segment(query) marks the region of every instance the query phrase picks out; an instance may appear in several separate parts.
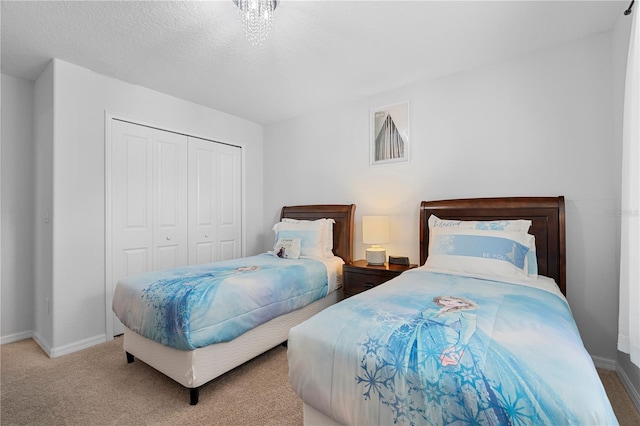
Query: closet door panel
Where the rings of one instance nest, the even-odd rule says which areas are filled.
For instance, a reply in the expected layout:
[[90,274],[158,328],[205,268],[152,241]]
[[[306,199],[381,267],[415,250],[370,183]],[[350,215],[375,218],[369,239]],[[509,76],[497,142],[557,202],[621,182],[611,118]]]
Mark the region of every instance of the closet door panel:
[[152,134],[150,129],[115,120],[113,128],[114,141],[112,149],[113,161],[112,183],[113,191],[112,203],[113,233],[113,275],[115,280],[135,272],[145,272],[152,269],[151,251],[153,235],[152,211],[150,207],[152,198],[153,149]]
[[205,263],[241,257],[241,148],[190,137],[189,142],[189,264]]
[[189,236],[189,264],[197,264],[213,262],[219,260],[219,251],[215,243],[218,239],[217,222],[216,216],[220,201],[217,189],[219,184],[217,171],[218,167],[218,159],[217,144],[209,141],[189,137],[189,144]]
[[[152,270],[153,266],[152,252],[153,242],[152,198],[153,178],[153,137],[151,129],[115,120],[112,123],[112,138],[111,151],[112,155],[111,176],[111,216],[112,228],[111,285],[114,289],[118,280],[123,277]],[[116,336],[124,331],[119,320],[112,315],[113,332]]]
[[219,144],[219,192],[220,196],[219,215],[219,237],[221,256],[221,260],[236,258],[241,256],[241,148]]
[[187,236],[187,137],[182,135],[158,130],[153,130],[154,139],[153,216],[154,251],[153,258],[155,270],[188,265],[187,253],[188,249]]
[[122,257],[121,255],[123,277],[126,276],[133,275],[149,271],[150,269],[151,261],[150,250],[146,248],[134,248],[132,249],[125,249],[121,251]]
[[235,254],[238,252],[238,247],[235,240],[228,241],[220,241],[219,244],[220,260],[224,260],[233,259],[241,256]]

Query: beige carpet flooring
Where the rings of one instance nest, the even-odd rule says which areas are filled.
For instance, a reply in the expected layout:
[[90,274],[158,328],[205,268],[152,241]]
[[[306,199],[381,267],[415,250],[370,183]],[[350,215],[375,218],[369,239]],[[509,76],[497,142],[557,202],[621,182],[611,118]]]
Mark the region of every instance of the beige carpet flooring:
[[[121,338],[69,355],[49,359],[32,339],[0,346],[0,424],[5,425],[257,425],[302,426],[302,404],[289,385],[286,354],[286,348],[279,346],[209,383],[200,389],[200,400],[197,406],[189,406],[189,392],[180,385],[139,361],[127,365]],[[621,425],[640,425],[640,416],[614,371],[599,371]]]
[[192,407],[189,403],[189,390],[138,360],[127,365],[121,337],[110,342],[68,355],[50,359],[32,339],[0,346],[1,376],[0,424],[5,425],[246,425],[302,426],[302,404],[289,386],[286,348],[279,346],[200,388],[199,403]]

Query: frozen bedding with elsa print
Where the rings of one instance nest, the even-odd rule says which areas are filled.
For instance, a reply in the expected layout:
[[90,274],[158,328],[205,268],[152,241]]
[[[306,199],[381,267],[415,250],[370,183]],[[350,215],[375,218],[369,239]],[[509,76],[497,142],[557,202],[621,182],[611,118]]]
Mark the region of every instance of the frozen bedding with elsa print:
[[244,258],[147,273],[124,278],[118,282],[114,293],[113,310],[122,323],[128,328],[143,336],[167,346],[184,350],[196,349],[215,343],[229,341],[249,330],[278,316],[294,311],[328,295],[328,270],[323,262],[312,259],[284,259],[267,253]]
[[572,425],[591,424],[616,425],[617,421],[589,355],[585,350],[565,299],[558,291],[539,288],[534,283],[523,284],[432,272],[423,267],[406,272],[394,280],[341,302],[291,330],[289,341],[290,380],[294,390],[312,407],[345,425],[466,425]]

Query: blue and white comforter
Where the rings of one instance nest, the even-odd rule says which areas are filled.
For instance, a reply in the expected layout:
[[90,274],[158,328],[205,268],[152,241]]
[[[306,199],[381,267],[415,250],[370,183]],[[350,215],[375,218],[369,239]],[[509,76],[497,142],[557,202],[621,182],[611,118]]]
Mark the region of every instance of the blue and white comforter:
[[561,294],[533,287],[475,278],[434,273],[423,269],[408,271],[389,282],[330,307],[290,330],[288,350],[290,381],[295,392],[310,406],[345,425],[463,425],[616,425],[617,421],[591,359],[584,347],[566,301]]
[[189,350],[231,340],[256,326],[276,317],[301,308],[328,295],[328,269],[322,261],[308,259],[281,259],[269,254],[262,254],[245,258],[147,273],[124,278],[117,283],[113,300],[113,311],[125,326],[143,336],[176,349]]

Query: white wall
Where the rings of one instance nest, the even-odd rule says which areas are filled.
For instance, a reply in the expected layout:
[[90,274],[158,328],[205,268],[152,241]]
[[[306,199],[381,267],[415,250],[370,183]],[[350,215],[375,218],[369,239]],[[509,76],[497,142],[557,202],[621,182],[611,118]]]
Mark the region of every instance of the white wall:
[[[265,129],[264,177],[265,230],[276,220],[279,207],[285,204],[320,203],[357,203],[355,258],[364,258],[364,247],[361,241],[361,215],[390,214],[392,242],[387,245],[387,254],[408,255],[413,263],[419,261],[419,204],[421,200],[491,196],[565,196],[567,219],[567,250],[568,298],[586,346],[592,355],[613,363],[616,357],[617,313],[616,221],[604,212],[618,208],[614,191],[617,186],[615,148],[620,142],[613,139],[611,34],[607,33],[484,67],[367,98],[361,101],[270,126]],[[410,100],[411,162],[407,165],[369,167],[369,109]],[[264,246],[269,247],[273,237],[265,231]]]
[[235,144],[243,147],[245,161],[244,168],[245,208],[247,215],[245,232],[246,254],[255,254],[259,248],[257,236],[262,230],[262,126],[245,120],[160,93],[104,76],[60,60],[53,60],[53,150],[53,215],[53,275],[50,281],[53,300],[52,312],[53,334],[48,351],[53,357],[104,341],[105,335],[105,111],[140,120],[146,123],[208,139]]
[[1,75],[1,121],[1,191],[2,245],[1,284],[0,333],[2,343],[19,340],[30,337],[33,326],[32,308],[34,283],[33,262],[34,233],[33,228],[35,195],[34,166],[35,166],[33,129],[34,99],[34,83],[12,77]]
[[53,318],[51,312],[53,302],[52,298],[53,252],[53,171],[54,135],[52,130],[54,125],[54,83],[53,64],[49,63],[35,83],[34,104],[34,114],[35,168],[35,197],[34,228],[35,232],[34,245],[34,272],[35,276],[34,289],[34,297],[31,314],[34,318],[33,338],[49,353],[53,340]]

